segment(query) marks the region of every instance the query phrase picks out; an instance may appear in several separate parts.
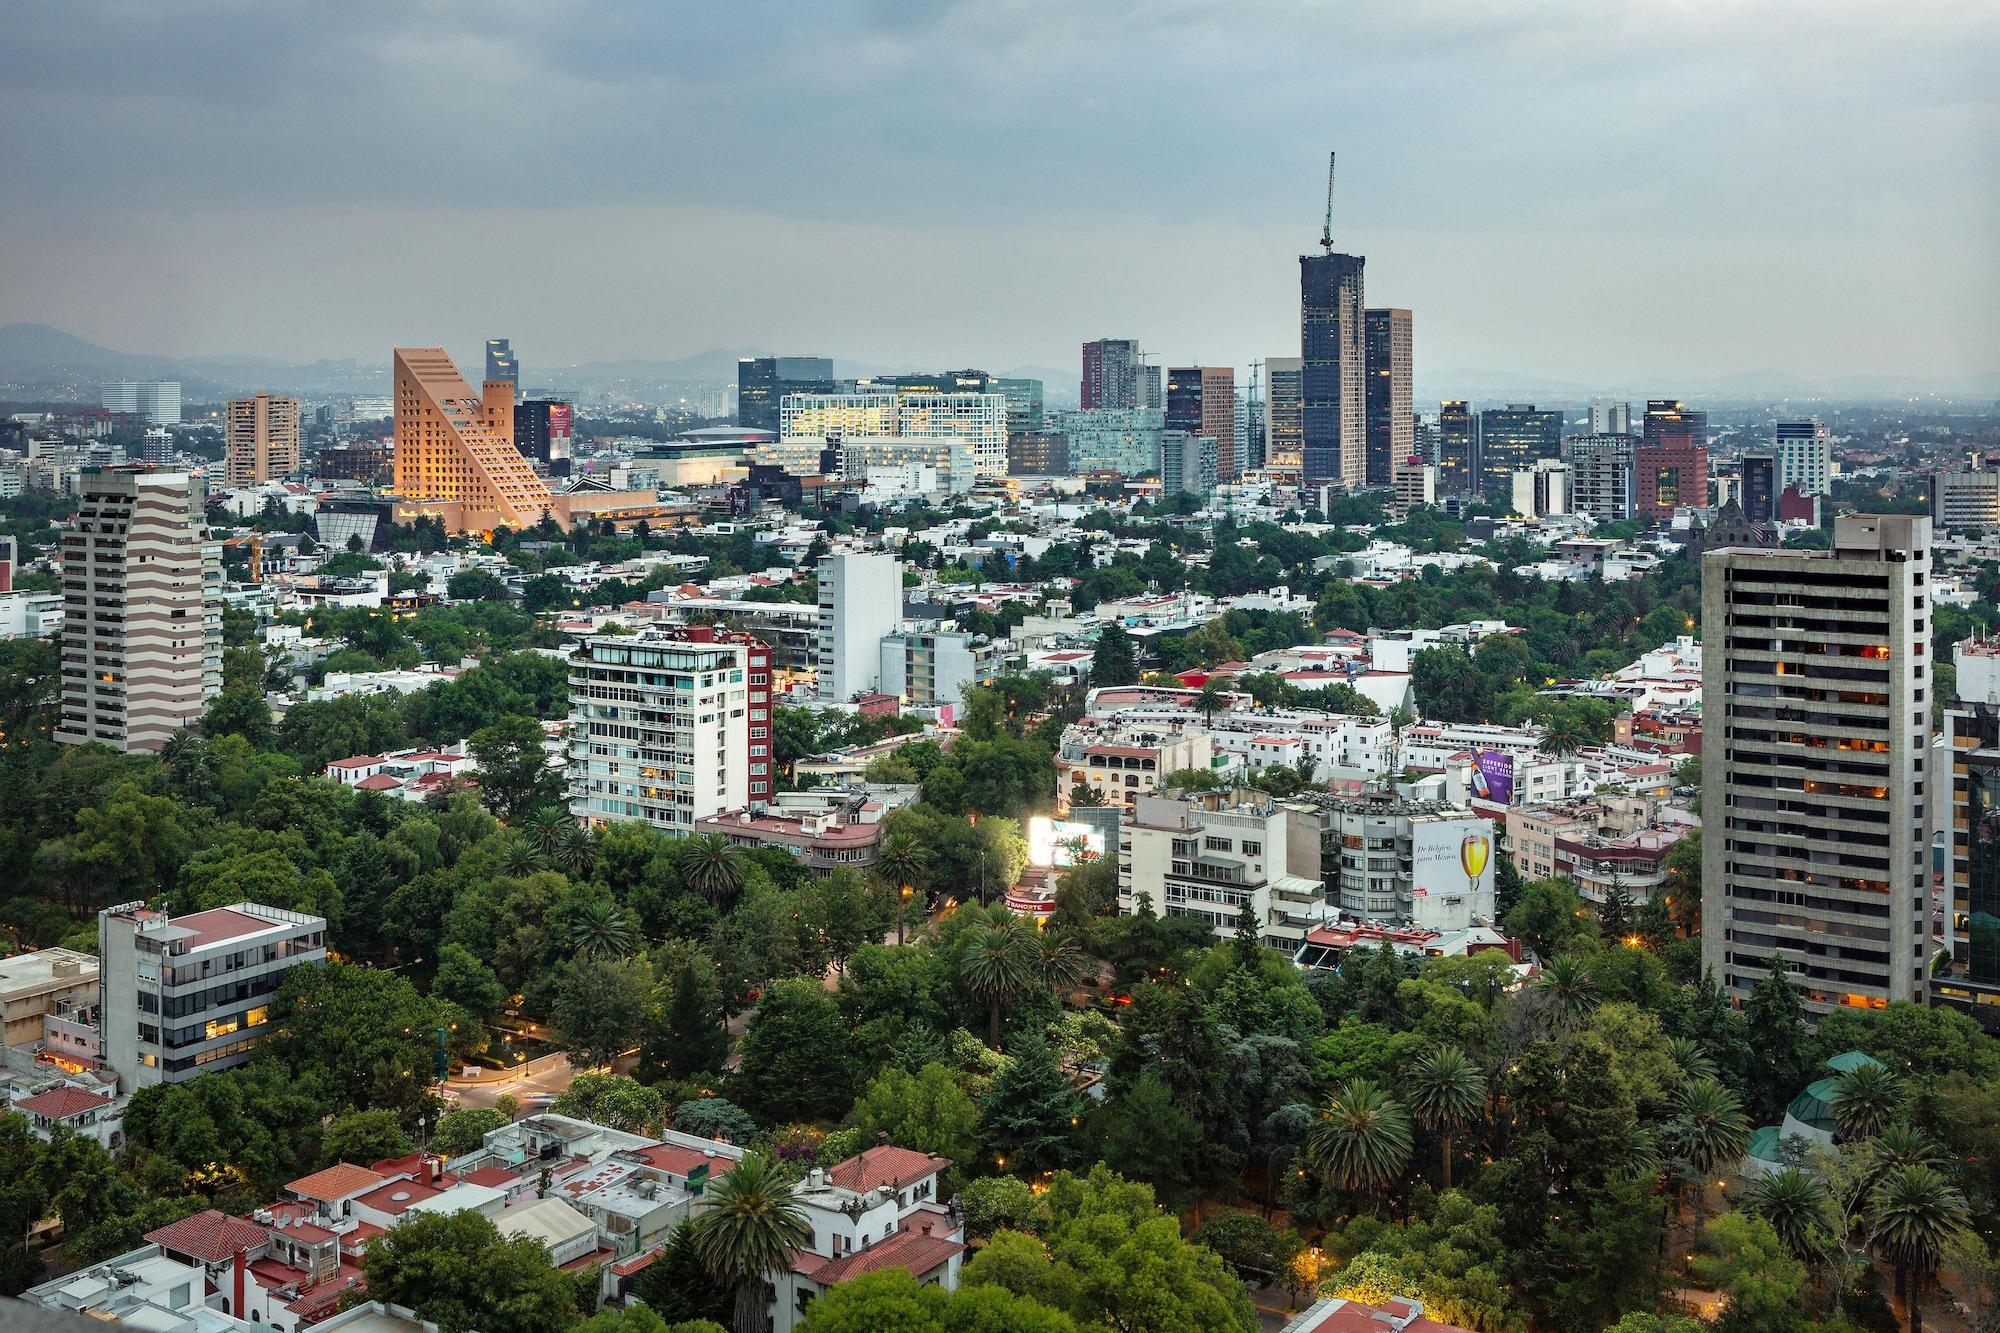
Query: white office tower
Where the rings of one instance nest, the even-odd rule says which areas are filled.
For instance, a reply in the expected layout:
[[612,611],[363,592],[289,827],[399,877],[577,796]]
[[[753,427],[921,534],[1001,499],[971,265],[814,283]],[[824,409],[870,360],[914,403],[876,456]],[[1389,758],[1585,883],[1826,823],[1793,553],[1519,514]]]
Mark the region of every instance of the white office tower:
[[635,636],[592,636],[570,660],[569,812],[588,825],[642,820],[672,833],[690,834],[697,819],[750,804],[749,648],[741,643],[696,641],[664,633]]
[[1635,438],[1623,433],[1594,433],[1569,437],[1562,442],[1563,457],[1571,465],[1574,510],[1601,522],[1615,522],[1633,517],[1634,454]]
[[1830,491],[1832,472],[1830,442],[1827,427],[1816,419],[1777,421],[1775,426],[1774,445],[1776,464],[1775,492],[1780,495],[1788,488],[1795,488],[1801,496],[1825,495]]
[[1923,1001],[1929,916],[1928,802],[1946,799],[1947,776],[1931,753],[1930,524],[1925,517],[1857,515],[1837,518],[1831,552],[1713,549],[1703,558],[1704,724],[1703,960],[1735,1002],[1743,1002],[1776,958],[1791,973],[1811,1018],[1843,1006],[1876,1009],[1896,1000]]
[[62,715],[54,739],[69,744],[100,742],[124,751],[157,750],[176,732],[198,721],[221,686],[221,568],[219,544],[210,541],[205,519],[205,486],[186,472],[85,468],[80,475],[81,505],[63,537],[64,626]]
[[841,703],[881,689],[881,644],[885,637],[896,632],[902,620],[902,574],[900,562],[890,555],[843,553],[822,557],[816,570],[821,621],[817,649],[818,693],[822,700]]
[[1590,433],[1596,435],[1614,434],[1625,435],[1631,433],[1631,408],[1628,402],[1595,397],[1590,404]]
[[1932,523],[1935,528],[1953,531],[1981,531],[2000,527],[2000,467],[1993,466],[1991,460],[1974,452],[1964,468],[1933,472],[1929,478],[1929,495]]
[[1572,513],[1572,471],[1569,464],[1559,460],[1542,459],[1536,461],[1531,469],[1515,470],[1511,475],[1511,498],[1513,512],[1523,518],[1535,519]]
[[201,1074],[246,1063],[255,1044],[267,1034],[271,1000],[290,967],[325,960],[325,919],[316,916],[245,902],[172,918],[135,901],[100,912],[101,1063],[117,1075],[122,1090],[191,1080]]
[[779,442],[825,442],[837,437],[876,440],[898,437],[913,440],[963,440],[970,444],[978,476],[1005,476],[1008,431],[1006,395],[999,393],[889,393],[785,394],[779,408]]

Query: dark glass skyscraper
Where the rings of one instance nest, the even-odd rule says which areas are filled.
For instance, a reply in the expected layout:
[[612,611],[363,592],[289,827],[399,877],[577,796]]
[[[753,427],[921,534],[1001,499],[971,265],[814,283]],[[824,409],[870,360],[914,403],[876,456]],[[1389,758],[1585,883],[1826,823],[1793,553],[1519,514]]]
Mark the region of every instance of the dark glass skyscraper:
[[1440,495],[1461,495],[1477,491],[1476,421],[1467,400],[1441,400],[1438,421],[1438,442],[1435,463],[1438,469],[1437,489]]
[[544,465],[544,470],[551,476],[568,476],[571,471],[572,408],[570,403],[553,399],[530,399],[518,403],[514,409],[514,440],[516,448],[524,457]]
[[1503,408],[1487,409],[1479,413],[1478,460],[1480,488],[1488,494],[1508,494],[1514,471],[1531,470],[1536,460],[1560,458],[1563,415],[1559,410],[1538,410],[1533,404],[1510,404]]
[[519,385],[519,364],[508,339],[489,339],[486,344],[485,363],[485,380],[490,381],[504,381],[515,386],[517,392]]
[[1366,381],[1365,482],[1372,487],[1392,485],[1394,465],[1408,460],[1414,449],[1414,420],[1412,406],[1412,314],[1407,308],[1378,308],[1365,310],[1365,363]]
[[778,433],[780,400],[788,393],[831,393],[836,391],[830,357],[782,357],[743,358],[739,360],[738,405],[737,422],[741,427]]
[[1301,256],[1302,456],[1303,483],[1308,487],[1331,484],[1353,489],[1365,481],[1365,377],[1363,256],[1327,253]]

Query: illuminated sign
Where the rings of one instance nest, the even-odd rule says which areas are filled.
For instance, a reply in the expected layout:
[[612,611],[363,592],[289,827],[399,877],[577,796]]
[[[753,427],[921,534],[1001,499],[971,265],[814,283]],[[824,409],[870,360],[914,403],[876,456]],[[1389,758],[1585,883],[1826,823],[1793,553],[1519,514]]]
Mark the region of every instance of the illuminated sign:
[[1085,861],[1099,859],[1105,854],[1106,844],[1104,832],[1098,826],[1072,821],[1057,821],[1046,816],[1033,816],[1028,823],[1029,864],[1042,867],[1066,867]]

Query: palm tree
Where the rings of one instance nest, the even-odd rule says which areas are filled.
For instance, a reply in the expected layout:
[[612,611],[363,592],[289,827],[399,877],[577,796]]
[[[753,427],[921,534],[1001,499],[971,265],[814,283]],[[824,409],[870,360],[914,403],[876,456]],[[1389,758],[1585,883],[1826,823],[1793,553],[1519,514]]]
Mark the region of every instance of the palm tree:
[[1677,1037],[1669,1039],[1667,1049],[1669,1057],[1678,1069],[1684,1081],[1713,1080],[1718,1079],[1718,1070],[1713,1060],[1702,1046],[1693,1038]]
[[1193,703],[1194,710],[1202,715],[1206,724],[1212,725],[1214,713],[1225,710],[1227,701],[1222,691],[1211,680],[1204,683]]
[[550,854],[552,862],[573,879],[588,870],[594,856],[595,844],[590,833],[574,823],[566,823],[566,827]]
[[1767,1221],[1790,1252],[1807,1263],[1816,1257],[1834,1223],[1831,1207],[1831,1195],[1823,1178],[1792,1165],[1758,1179],[1743,1199],[1744,1210]]
[[1576,721],[1566,712],[1555,713],[1545,724],[1539,747],[1542,753],[1554,758],[1562,758],[1576,754],[1590,738]]
[[1373,1194],[1399,1177],[1407,1166],[1413,1146],[1409,1112],[1387,1091],[1366,1078],[1357,1078],[1337,1089],[1307,1137],[1306,1156],[1313,1169],[1335,1188]]
[[579,956],[585,960],[616,959],[628,956],[637,948],[639,935],[630,919],[613,903],[599,899],[584,904],[570,925],[570,939]]
[[676,866],[685,885],[713,901],[719,902],[741,887],[745,874],[745,859],[741,849],[719,833],[695,834],[684,839],[675,856]]
[[1843,1138],[1856,1140],[1873,1138],[1894,1121],[1901,1104],[1901,1088],[1895,1074],[1885,1066],[1873,1062],[1859,1065],[1839,1076],[1832,1106],[1837,1129]]
[[539,853],[546,857],[553,853],[563,837],[566,830],[574,825],[562,810],[554,807],[545,807],[530,816],[524,826],[531,844]]
[[1580,957],[1573,954],[1563,954],[1549,960],[1535,981],[1535,990],[1553,1008],[1559,1024],[1565,1027],[1577,1027],[1599,1003],[1597,983]]
[[876,876],[895,892],[897,939],[898,945],[904,942],[909,904],[926,889],[931,867],[929,853],[910,835],[899,832],[890,835],[883,843],[874,867]]
[[1068,932],[1043,931],[1037,937],[1036,972],[1042,984],[1058,999],[1076,987],[1091,970],[1091,964],[1084,951],[1077,946]]
[[1751,1129],[1739,1096],[1714,1080],[1700,1079],[1687,1082],[1681,1087],[1678,1112],[1667,1128],[1675,1147],[1701,1175],[1705,1176],[1723,1162],[1740,1159],[1747,1147]]
[[1416,1062],[1405,1079],[1405,1095],[1419,1125],[1440,1137],[1443,1190],[1452,1189],[1452,1134],[1475,1120],[1485,1108],[1488,1084],[1477,1066],[1457,1047],[1446,1045],[1431,1051]]
[[501,850],[497,864],[500,875],[511,878],[524,878],[537,872],[542,866],[541,857],[530,842],[522,838],[509,838]]
[[1921,1300],[1924,1283],[1935,1270],[1947,1243],[1968,1225],[1969,1211],[1965,1196],[1937,1170],[1924,1164],[1895,1167],[1876,1185],[1870,1197],[1868,1223],[1870,1238],[1896,1267],[1898,1288],[1909,1314],[1912,1333],[1922,1333]]
[[763,1333],[769,1326],[765,1289],[769,1276],[787,1270],[793,1251],[811,1244],[812,1226],[793,1192],[793,1179],[785,1169],[765,1156],[747,1153],[728,1173],[711,1180],[688,1225],[694,1254],[717,1282],[735,1287],[734,1333]]
[[965,940],[959,958],[961,980],[973,995],[987,1003],[989,1010],[989,1044],[997,1049],[1000,1041],[1000,1015],[1003,1002],[1027,991],[1036,982],[1040,950],[1030,930],[1012,915],[1002,912],[993,923],[972,929]]

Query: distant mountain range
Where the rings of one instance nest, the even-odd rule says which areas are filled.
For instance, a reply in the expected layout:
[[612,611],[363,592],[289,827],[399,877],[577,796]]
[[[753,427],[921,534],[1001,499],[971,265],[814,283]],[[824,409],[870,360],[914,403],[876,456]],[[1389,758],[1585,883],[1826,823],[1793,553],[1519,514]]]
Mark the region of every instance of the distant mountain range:
[[[43,323],[0,325],[0,397],[90,399],[101,382],[122,377],[179,379],[185,395],[197,401],[261,389],[320,397],[389,394],[388,363],[338,359],[298,361],[248,355],[173,357],[110,350]],[[1872,376],[1821,379],[1768,370],[1617,386],[1487,369],[1432,371],[1419,368],[1416,396],[1419,410],[1441,397],[1465,397],[1483,405],[1509,401],[1582,402],[1593,396],[1621,397],[1634,402],[1670,394],[1690,401],[1857,400],[1935,394],[1965,397],[2000,397],[2000,371],[1956,380]],[[584,394],[618,388],[626,391],[733,382],[740,357],[769,355],[760,349],[715,349],[678,359],[633,359],[539,366],[528,354],[525,381],[529,390]],[[1001,377],[1042,379],[1050,407],[1074,405],[1079,371],[1026,365],[991,370]],[[834,359],[837,377],[858,378],[918,369],[911,365]],[[478,349],[458,363],[473,379],[482,372]]]

